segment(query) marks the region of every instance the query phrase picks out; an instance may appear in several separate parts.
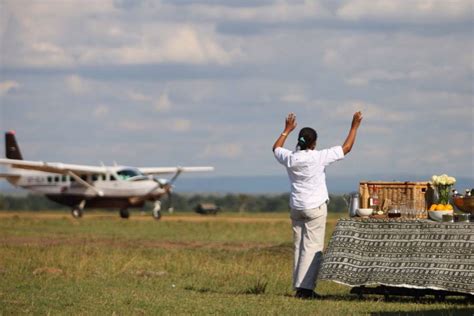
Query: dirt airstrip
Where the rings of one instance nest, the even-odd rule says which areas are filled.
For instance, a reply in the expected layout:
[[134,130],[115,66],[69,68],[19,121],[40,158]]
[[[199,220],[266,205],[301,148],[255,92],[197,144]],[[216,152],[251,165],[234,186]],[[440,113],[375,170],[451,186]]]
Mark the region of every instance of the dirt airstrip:
[[[222,222],[245,223],[261,223],[290,222],[288,216],[283,215],[278,217],[272,216],[246,216],[228,215],[206,216],[195,214],[175,214],[169,215],[164,213],[160,221],[167,222]],[[74,220],[68,212],[43,212],[39,211],[35,212],[22,212],[0,211],[0,219],[5,218],[17,218],[40,219],[69,219]],[[84,217],[76,220],[107,219],[115,219],[119,218],[118,213],[112,212],[107,213],[103,212],[98,212],[86,213],[85,211]],[[157,221],[149,214],[142,214],[139,212],[132,212],[128,221]]]
[[105,238],[55,238],[11,236],[0,239],[0,245],[19,246],[39,246],[44,247],[68,245],[81,247],[86,246],[105,246],[115,248],[149,248],[172,249],[208,249],[231,250],[262,250],[266,249],[271,250],[277,247],[284,247],[284,245],[279,246],[269,243],[221,242],[180,241],[141,240],[120,240]]

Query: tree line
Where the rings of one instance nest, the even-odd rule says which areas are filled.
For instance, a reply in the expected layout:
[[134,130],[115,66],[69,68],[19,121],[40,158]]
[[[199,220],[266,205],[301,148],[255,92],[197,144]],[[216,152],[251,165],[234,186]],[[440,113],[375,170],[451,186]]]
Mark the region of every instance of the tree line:
[[[212,203],[219,207],[221,212],[286,212],[290,208],[288,207],[289,193],[272,195],[266,194],[172,194],[172,205],[177,212],[183,211],[187,212],[192,211],[201,203]],[[69,207],[58,204],[41,195],[31,194],[24,196],[0,195],[0,210],[28,211],[47,210],[69,210]],[[331,195],[328,207],[328,212],[342,212],[346,211],[347,207],[343,197],[336,195]],[[169,202],[166,197],[163,201],[163,209],[168,208]],[[144,209],[151,210],[153,206],[151,203],[147,203]]]

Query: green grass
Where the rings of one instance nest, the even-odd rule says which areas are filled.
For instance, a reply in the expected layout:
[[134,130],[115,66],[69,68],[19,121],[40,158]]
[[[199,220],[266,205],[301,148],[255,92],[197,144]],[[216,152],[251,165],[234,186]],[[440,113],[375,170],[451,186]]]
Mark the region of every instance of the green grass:
[[[291,280],[292,249],[290,224],[286,214],[245,215],[241,221],[238,215],[220,215],[204,222],[197,214],[175,215],[158,222],[134,213],[129,221],[120,220],[116,214],[101,213],[78,220],[71,219],[68,214],[42,217],[31,213],[18,213],[14,215],[0,217],[0,315],[21,314],[91,314],[95,315],[164,314],[298,315],[315,314],[343,315],[391,312],[395,313],[440,311],[447,315],[465,312],[471,315],[473,306],[454,298],[440,304],[429,298],[416,302],[408,297],[387,302],[378,296],[368,296],[361,300],[349,294],[349,288],[330,282],[320,282],[317,291],[329,297],[322,301],[302,301],[292,297]],[[332,232],[338,216],[332,216],[328,222],[327,236]]]

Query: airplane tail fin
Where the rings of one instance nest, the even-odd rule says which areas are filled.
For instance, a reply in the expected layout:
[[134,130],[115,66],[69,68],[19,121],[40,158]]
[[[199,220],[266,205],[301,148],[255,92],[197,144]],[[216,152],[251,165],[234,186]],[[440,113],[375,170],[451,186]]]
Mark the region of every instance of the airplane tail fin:
[[20,149],[16,141],[15,135],[15,131],[10,131],[5,133],[5,152],[6,158],[10,159],[23,160],[22,153],[21,155]]

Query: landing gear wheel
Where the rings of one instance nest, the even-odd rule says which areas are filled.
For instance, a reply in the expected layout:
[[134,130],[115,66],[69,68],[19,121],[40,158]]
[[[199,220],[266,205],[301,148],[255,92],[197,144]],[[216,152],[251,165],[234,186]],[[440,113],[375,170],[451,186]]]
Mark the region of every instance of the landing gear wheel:
[[159,201],[155,201],[154,206],[152,213],[153,217],[157,220],[159,220],[161,217],[161,211],[160,213],[161,207],[161,201],[157,200]]
[[120,209],[120,217],[124,219],[128,219],[130,215],[129,211],[127,210],[129,209]]
[[83,210],[82,209],[78,207],[73,207],[71,211],[71,215],[75,218],[81,218],[83,214]]
[[152,213],[153,217],[157,220],[160,220],[161,218],[161,213],[158,209],[157,211],[153,210]]

